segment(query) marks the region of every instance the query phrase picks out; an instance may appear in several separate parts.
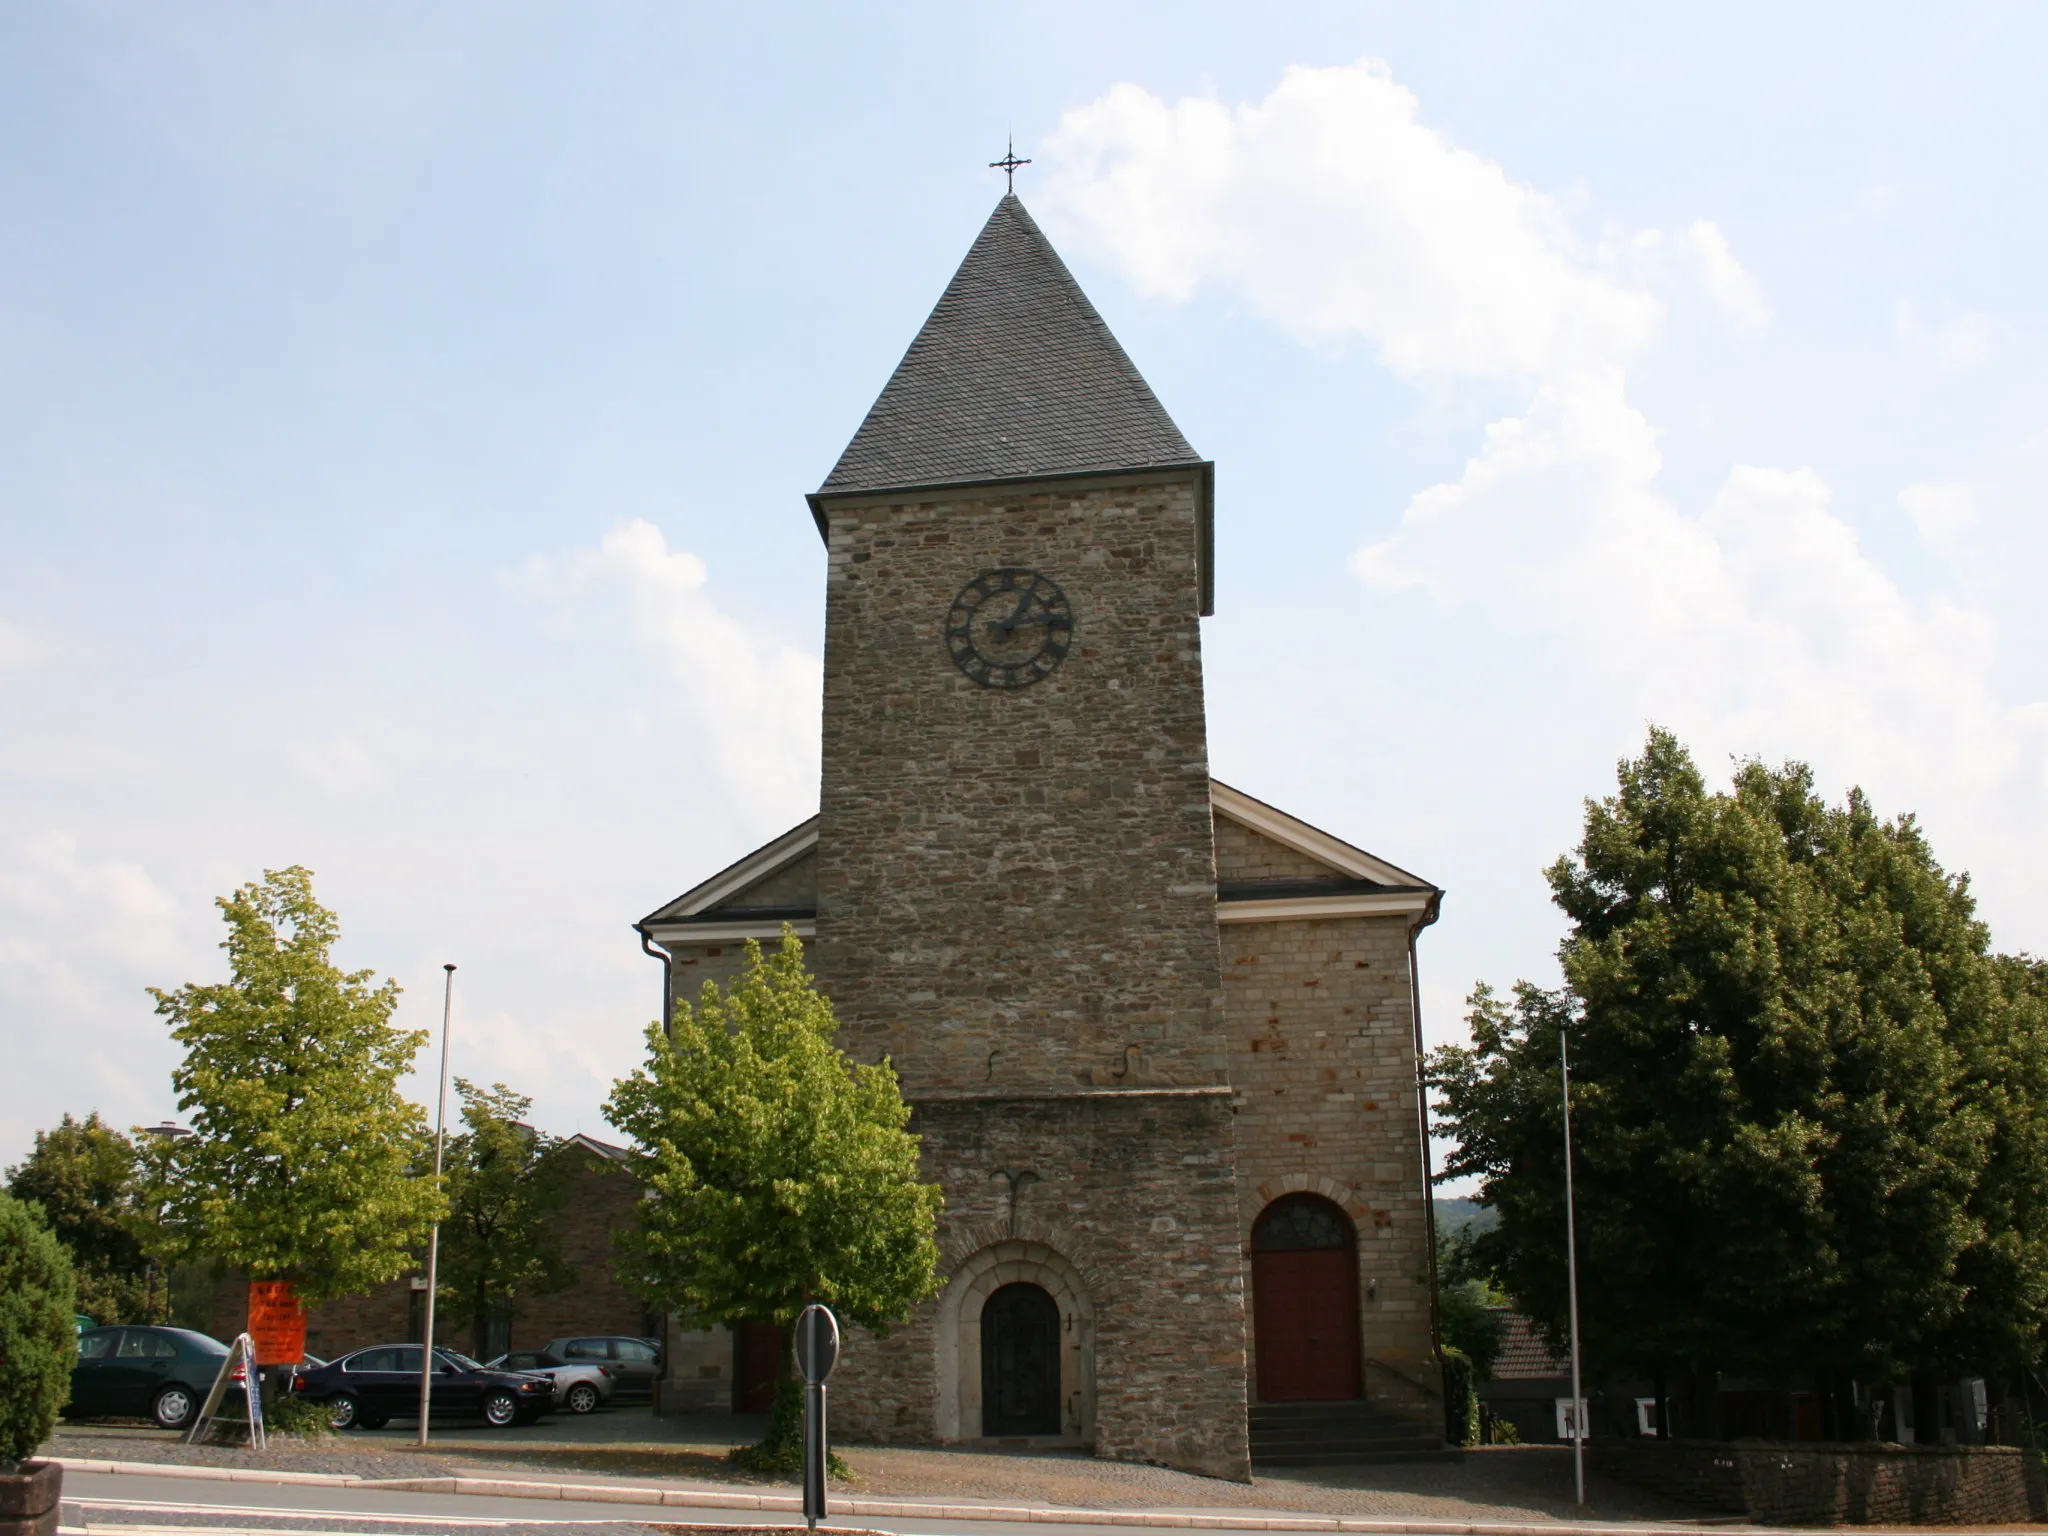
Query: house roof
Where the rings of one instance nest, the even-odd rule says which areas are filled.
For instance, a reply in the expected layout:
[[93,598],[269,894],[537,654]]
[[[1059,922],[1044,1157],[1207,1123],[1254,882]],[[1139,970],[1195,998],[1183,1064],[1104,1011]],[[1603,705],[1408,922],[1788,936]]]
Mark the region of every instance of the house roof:
[[1531,1321],[1511,1308],[1502,1307],[1488,1309],[1504,1323],[1503,1343],[1491,1372],[1493,1380],[1530,1380],[1558,1378],[1569,1375],[1569,1362],[1553,1353]]
[[897,490],[1180,467],[1199,471],[1206,509],[1210,468],[1188,443],[1020,201],[1011,193],[999,201],[947,288],[811,503],[822,533],[826,525],[819,499]]

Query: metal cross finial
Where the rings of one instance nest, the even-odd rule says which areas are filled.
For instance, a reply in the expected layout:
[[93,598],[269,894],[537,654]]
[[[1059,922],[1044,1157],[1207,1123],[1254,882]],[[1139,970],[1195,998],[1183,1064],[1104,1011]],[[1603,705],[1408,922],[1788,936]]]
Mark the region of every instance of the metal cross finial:
[[1006,171],[1007,191],[1014,194],[1014,172],[1016,168],[1033,163],[1029,158],[1019,158],[1014,155],[1014,138],[1012,134],[1006,148],[1006,154],[1003,159],[989,163],[990,168],[1001,168]]

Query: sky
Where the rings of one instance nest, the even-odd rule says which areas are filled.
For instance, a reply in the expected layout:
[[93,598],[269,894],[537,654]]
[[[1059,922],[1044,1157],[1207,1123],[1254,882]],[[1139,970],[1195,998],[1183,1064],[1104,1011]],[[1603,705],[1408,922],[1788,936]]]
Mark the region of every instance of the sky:
[[755,5],[18,0],[0,28],[0,1164],[65,1111],[136,1125],[172,1116],[174,1047],[145,990],[224,976],[216,898],[269,869],[303,863],[344,926],[337,959],[402,983],[401,1023],[437,1024],[443,963],[455,962],[454,1072],[532,1095],[538,1125],[601,1135],[608,1085],[637,1062],[660,982],[629,924],[815,809],[823,553],[805,507],[1003,189],[990,162],[1014,133],[1020,192],[1191,442],[1217,463],[1218,611],[1204,626],[1216,774],[1446,888],[1442,918],[1420,943],[1425,1033],[1454,1041],[1474,982],[1553,981],[1561,924],[1541,876],[1654,722],[1675,729],[1716,783],[1742,758],[1809,761],[1830,798],[1861,784],[1884,814],[1915,812],[2005,949],[2048,950],[2048,687],[2042,680],[2048,419],[2042,291],[2045,12],[2024,5],[1224,4]]

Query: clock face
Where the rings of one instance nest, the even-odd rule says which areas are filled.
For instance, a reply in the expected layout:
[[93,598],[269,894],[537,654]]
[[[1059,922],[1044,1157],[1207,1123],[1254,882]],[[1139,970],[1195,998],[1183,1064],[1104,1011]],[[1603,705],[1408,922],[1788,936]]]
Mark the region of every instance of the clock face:
[[983,571],[963,588],[950,609],[945,628],[947,646],[955,662],[968,677],[987,688],[1023,688],[1047,676],[1060,664],[1070,646],[1073,621],[1065,596],[1050,578],[1022,567]]

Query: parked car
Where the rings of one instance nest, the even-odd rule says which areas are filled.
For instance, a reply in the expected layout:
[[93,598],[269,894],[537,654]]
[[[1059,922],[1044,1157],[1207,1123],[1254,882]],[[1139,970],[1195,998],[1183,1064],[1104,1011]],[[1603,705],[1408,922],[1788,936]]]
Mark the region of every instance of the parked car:
[[662,1358],[659,1342],[646,1337],[610,1335],[569,1337],[550,1340],[543,1352],[570,1363],[606,1364],[611,1368],[617,1396],[621,1399],[653,1397],[654,1384],[661,1374]]
[[549,1375],[555,1385],[554,1402],[578,1415],[592,1412],[612,1399],[616,1386],[611,1363],[571,1362],[546,1352],[526,1351],[507,1353],[487,1363],[491,1368]]
[[[295,1373],[291,1388],[309,1401],[328,1403],[335,1428],[380,1429],[394,1417],[417,1418],[422,1356],[420,1344],[375,1346],[356,1350],[332,1362]],[[501,1428],[533,1421],[553,1407],[554,1384],[548,1376],[489,1368],[451,1350],[436,1348],[431,1408],[435,1418],[481,1417],[488,1425]]]
[[64,1411],[67,1417],[150,1417],[161,1429],[185,1429],[210,1390],[229,1352],[227,1346],[204,1334],[173,1327],[111,1326],[90,1328],[78,1338],[78,1358],[72,1374],[70,1399]]

